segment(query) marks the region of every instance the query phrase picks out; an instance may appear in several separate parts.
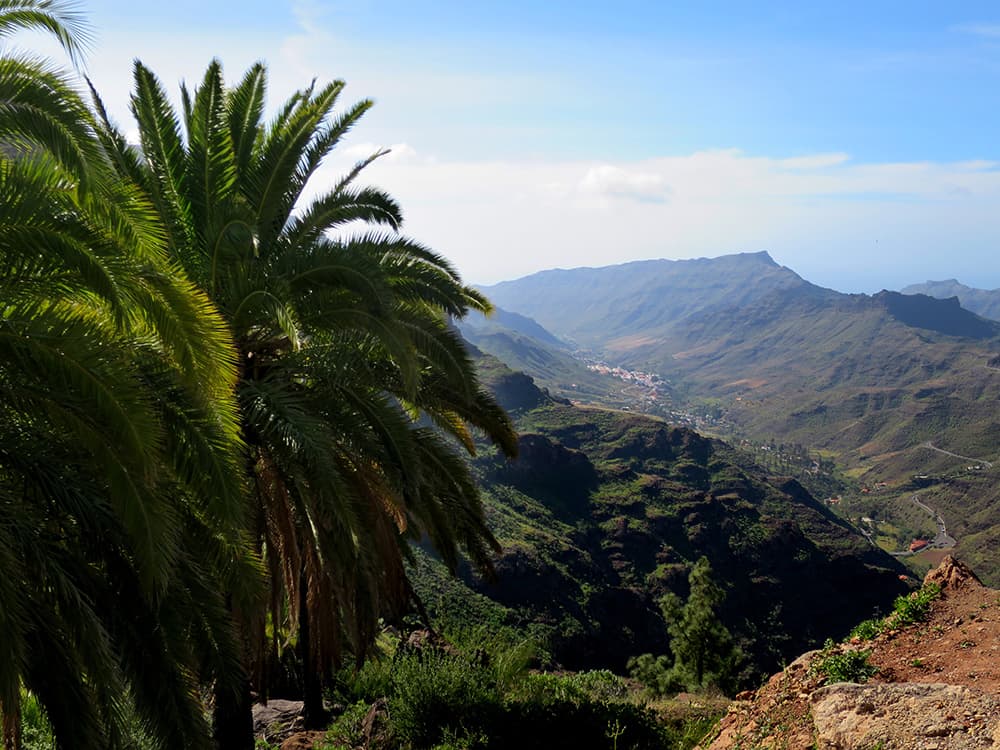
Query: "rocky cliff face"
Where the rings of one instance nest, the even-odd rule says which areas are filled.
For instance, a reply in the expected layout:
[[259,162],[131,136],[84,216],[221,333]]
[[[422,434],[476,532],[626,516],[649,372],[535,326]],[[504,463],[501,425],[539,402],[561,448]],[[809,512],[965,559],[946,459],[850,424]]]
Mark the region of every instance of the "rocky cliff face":
[[841,652],[868,650],[870,665],[877,670],[866,684],[844,683],[825,684],[815,668],[821,652],[806,653],[755,693],[740,694],[716,733],[702,744],[708,750],[783,748],[789,750],[909,750],[913,748],[945,750],[1000,748],[1000,592],[984,587],[968,567],[948,556],[924,581],[941,587],[941,597],[933,602],[927,620],[887,631],[864,643],[856,639],[840,647]]

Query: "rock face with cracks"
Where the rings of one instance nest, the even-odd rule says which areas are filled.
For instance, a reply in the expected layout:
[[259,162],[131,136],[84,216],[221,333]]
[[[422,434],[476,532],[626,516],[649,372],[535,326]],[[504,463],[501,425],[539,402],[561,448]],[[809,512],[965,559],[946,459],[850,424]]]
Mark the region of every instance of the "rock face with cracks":
[[841,683],[826,685],[812,667],[820,656],[815,650],[802,656],[755,693],[740,695],[714,734],[701,745],[710,750],[752,749],[816,750],[974,750],[1000,747],[1000,592],[984,587],[968,567],[948,556],[924,581],[941,587],[941,597],[933,602],[927,620],[883,633],[864,643],[856,639],[843,647],[870,651],[869,661],[878,671],[867,684]]
[[867,747],[903,747],[938,748],[942,750],[968,750],[997,747],[1000,742],[999,725],[987,718],[1000,716],[1000,700],[995,696],[959,685],[910,683],[861,685],[843,683],[817,689],[810,697],[811,711],[819,750],[836,750]]

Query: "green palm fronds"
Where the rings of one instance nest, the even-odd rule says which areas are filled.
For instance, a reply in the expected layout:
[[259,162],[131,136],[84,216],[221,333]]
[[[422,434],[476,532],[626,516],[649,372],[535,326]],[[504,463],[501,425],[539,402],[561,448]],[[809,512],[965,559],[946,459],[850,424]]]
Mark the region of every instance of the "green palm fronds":
[[[144,187],[120,176],[87,106],[65,75],[49,63],[22,54],[0,56],[0,359],[0,699],[4,747],[18,747],[20,692],[26,686],[44,707],[61,747],[110,748],[125,746],[132,715],[160,747],[209,747],[211,735],[197,690],[206,679],[235,680],[240,677],[239,649],[222,588],[240,582],[243,597],[251,597],[255,563],[242,535],[244,491],[235,386],[237,353],[228,328],[205,293],[189,282],[167,247],[168,232]],[[83,48],[79,18],[65,2],[0,0],[0,36],[23,27],[52,32],[74,58]]]
[[[302,199],[319,166],[372,104],[365,100],[337,112],[343,81],[297,91],[265,122],[266,70],[255,64],[233,89],[225,89],[221,64],[213,60],[198,87],[182,90],[182,112],[174,113],[161,84],[143,64],[136,63],[132,110],[140,126],[142,162],[136,165],[120,133],[104,117],[101,134],[122,174],[142,185],[166,228],[173,259],[207,292],[229,323],[239,354],[239,396],[249,479],[255,489],[258,548],[270,572],[272,632],[293,632],[305,623],[310,640],[310,666],[323,672],[349,647],[361,659],[373,640],[379,618],[403,612],[411,595],[403,564],[411,540],[428,539],[454,568],[460,549],[487,572],[496,543],[485,524],[478,492],[461,453],[474,451],[474,432],[481,432],[512,454],[517,444],[509,419],[479,384],[472,363],[449,321],[490,304],[462,281],[446,259],[400,234],[401,209],[388,193],[356,183],[377,152],[312,201]],[[370,227],[357,234],[343,232],[358,221]]]

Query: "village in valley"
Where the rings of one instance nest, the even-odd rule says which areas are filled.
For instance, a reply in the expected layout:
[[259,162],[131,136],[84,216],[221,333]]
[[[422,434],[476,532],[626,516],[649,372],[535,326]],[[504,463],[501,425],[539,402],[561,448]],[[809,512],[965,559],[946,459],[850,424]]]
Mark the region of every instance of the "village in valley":
[[[934,509],[924,504],[915,492],[937,481],[937,477],[915,476],[907,487],[893,487],[883,480],[848,487],[834,478],[834,462],[827,456],[800,445],[736,438],[721,406],[705,404],[691,405],[677,403],[673,395],[671,382],[657,373],[635,370],[593,359],[583,351],[575,355],[584,362],[588,370],[623,382],[616,394],[621,400],[621,410],[657,415],[673,423],[691,427],[724,437],[764,469],[797,477],[833,512],[851,522],[871,542],[896,556],[930,564],[958,543],[947,532],[944,520]],[[933,521],[934,535],[929,524],[917,522],[912,529],[889,522],[880,508],[890,502],[911,502]],[[977,465],[967,467],[971,472],[983,468]]]
[[[675,424],[710,432],[717,432],[727,425],[721,409],[703,405],[679,404],[672,394],[671,382],[657,373],[634,370],[592,359],[582,352],[576,352],[576,356],[585,363],[587,369],[600,375],[622,381],[622,385],[614,394],[621,400],[620,408],[625,411],[635,411],[661,417]],[[570,384],[569,389],[575,389],[577,384]]]

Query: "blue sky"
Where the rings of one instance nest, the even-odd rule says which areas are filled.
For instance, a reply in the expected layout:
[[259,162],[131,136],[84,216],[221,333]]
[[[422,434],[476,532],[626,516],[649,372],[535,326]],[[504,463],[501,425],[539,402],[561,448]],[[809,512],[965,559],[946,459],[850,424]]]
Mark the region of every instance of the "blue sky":
[[196,78],[211,55],[219,55],[233,78],[255,58],[270,63],[275,101],[314,76],[347,78],[350,97],[372,96],[378,103],[344,149],[344,162],[331,164],[331,174],[367,148],[396,144],[394,156],[373,166],[371,178],[399,196],[408,215],[407,231],[452,257],[471,281],[491,282],[551,266],[595,265],[648,257],[687,257],[764,249],[811,280],[848,291],[873,291],[931,278],[958,277],[969,284],[1000,287],[1000,169],[1000,145],[996,125],[1000,107],[1000,7],[994,3],[609,2],[249,2],[84,2],[98,35],[87,68],[121,121],[127,122],[128,68],[133,56],[144,58],[172,88],[182,78]]

